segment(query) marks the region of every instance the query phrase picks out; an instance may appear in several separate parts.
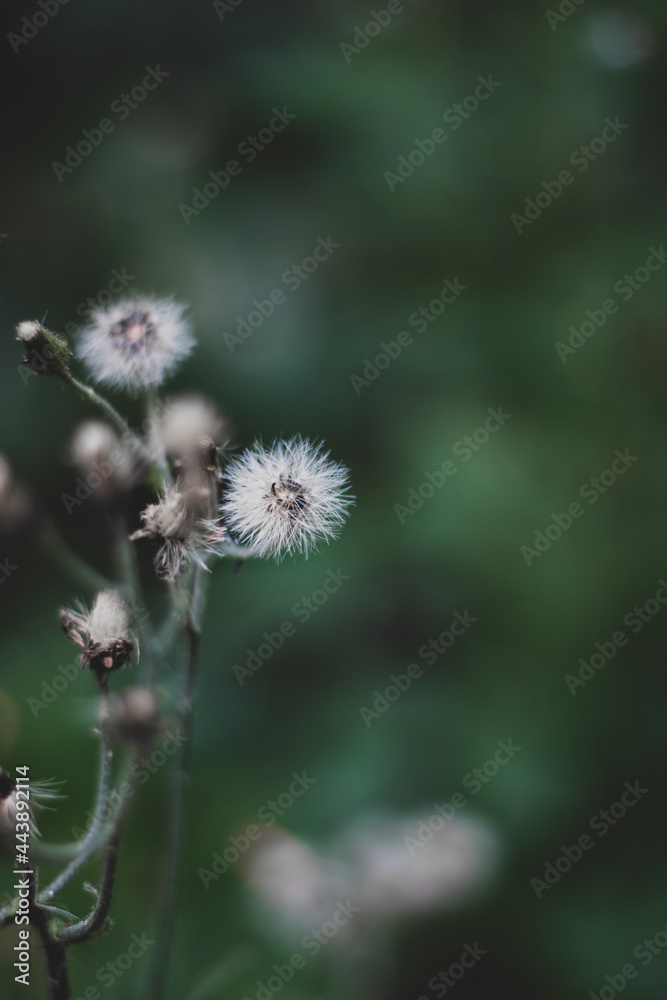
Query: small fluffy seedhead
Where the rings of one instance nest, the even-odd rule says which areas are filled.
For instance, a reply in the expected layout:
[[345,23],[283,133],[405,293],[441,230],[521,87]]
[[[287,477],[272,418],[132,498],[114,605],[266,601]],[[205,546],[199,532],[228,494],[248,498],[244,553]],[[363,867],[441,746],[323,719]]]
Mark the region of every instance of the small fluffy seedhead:
[[348,469],[332,460],[322,447],[296,437],[288,441],[279,441],[267,449],[259,442],[231,462],[225,473],[227,484],[222,510],[229,528],[243,544],[250,546],[258,555],[281,557],[296,552],[308,554],[320,542],[335,538],[354,500],[348,493]]
[[227,531],[217,518],[207,517],[212,505],[212,493],[201,479],[194,485],[181,481],[167,489],[158,503],[149,505],[141,514],[144,527],[131,535],[130,540],[135,541],[142,538],[157,538],[161,543],[155,558],[156,575],[161,579],[173,582],[181,576],[189,565],[195,563],[207,570],[206,557],[221,554],[221,548],[227,537]]
[[82,649],[81,666],[95,672],[100,682],[106,685],[109,673],[130,663],[136,648],[136,638],[130,631],[131,608],[117,590],[99,591],[90,613],[82,604],[77,611],[62,608],[59,613],[64,631],[70,640]]
[[83,362],[93,380],[106,386],[125,389],[134,394],[147,387],[160,385],[166,376],[170,374],[179,362],[189,355],[195,343],[189,322],[184,317],[185,306],[168,299],[157,299],[149,297],[132,297],[107,307],[93,310],[90,321],[80,332],[76,353]]
[[16,328],[16,339],[22,346],[24,355],[23,362],[38,374],[60,377],[68,373],[71,353],[68,343],[63,337],[47,329],[37,321],[22,321]]
[[120,491],[128,489],[132,485],[138,470],[137,456],[123,444],[113,428],[104,422],[91,420],[80,425],[73,435],[70,446],[70,456],[72,462],[90,487],[98,495],[107,498]]

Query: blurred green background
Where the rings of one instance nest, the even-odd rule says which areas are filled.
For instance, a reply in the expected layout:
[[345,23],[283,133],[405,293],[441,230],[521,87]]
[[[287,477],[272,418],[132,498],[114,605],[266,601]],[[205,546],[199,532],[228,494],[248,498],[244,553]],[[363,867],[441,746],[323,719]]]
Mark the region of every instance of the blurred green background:
[[[204,637],[180,914],[172,959],[171,996],[184,997],[219,960],[229,976],[200,997],[249,997],[291,950],[258,921],[236,866],[205,890],[197,871],[304,768],[317,783],[283,818],[290,833],[322,848],[364,814],[427,816],[509,737],[523,750],[469,805],[473,815],[496,831],[503,857],[486,892],[464,907],[399,923],[388,945],[393,965],[360,995],[385,1000],[435,996],[426,983],[476,939],[489,954],[455,986],[456,998],[586,998],[630,961],[641,969],[627,993],[638,1000],[663,998],[667,954],[642,967],[632,951],[667,925],[664,840],[664,609],[633,636],[622,619],[653,596],[667,571],[665,547],[665,274],[659,270],[625,303],[613,287],[667,237],[665,101],[667,9],[658,0],[614,5],[587,0],[551,28],[542,3],[414,0],[348,62],[341,48],[371,19],[371,8],[355,3],[244,1],[234,8],[150,2],[68,3],[15,52],[8,39],[3,59],[2,360],[2,448],[76,551],[104,572],[111,566],[99,507],[87,502],[68,516],[60,497],[74,486],[65,445],[77,422],[97,414],[50,379],[21,378],[12,330],[19,320],[44,317],[54,330],[82,321],[77,306],[106,289],[115,268],[134,276],[130,288],[190,302],[199,344],[168,390],[205,392],[231,421],[238,445],[296,433],[323,440],[350,469],[357,504],[339,540],[311,558],[216,568]],[[55,610],[86,594],[22,534],[4,537],[0,555],[18,568],[1,584],[0,764],[65,781],[66,800],[40,824],[49,841],[68,840],[91,804],[96,766],[91,677],[84,676],[36,719],[27,704],[76,652],[60,634]],[[75,998],[95,979],[96,970],[153,925],[170,792],[166,767],[136,797],[122,845],[112,933],[69,953]],[[540,900],[529,883],[635,780],[650,792]],[[434,638],[466,608],[479,622],[370,728],[359,713]],[[241,687],[232,670],[339,566],[350,580]],[[81,164],[57,181],[52,165],[157,63],[169,75]],[[612,460],[617,448],[639,458],[530,568],[521,552]],[[247,340],[230,351],[226,334],[329,234],[340,246]],[[326,1000],[335,995],[335,962],[314,960],[281,995]],[[575,181],[519,235],[509,217],[569,167]],[[564,363],[554,347],[612,296],[620,309]],[[187,225],[179,209],[235,156],[243,171]],[[564,681],[620,628],[630,641],[574,695]],[[449,137],[393,192],[384,176],[439,126]],[[12,983],[12,931],[0,935],[0,996],[45,997],[38,960],[29,991]],[[404,329],[415,342],[358,393],[350,379]],[[277,107],[297,116],[251,163],[237,155],[238,144],[267,125]],[[436,297],[446,277],[467,287],[423,333],[408,324],[410,314]],[[512,416],[466,463],[452,452],[457,442],[483,424],[490,406]],[[455,131],[441,117],[490,74],[502,85]],[[395,511],[448,458],[459,473],[408,517]],[[581,173],[569,161],[616,116],[629,127]],[[102,996],[140,996],[146,968],[139,961]],[[5,34],[40,8],[27,3],[9,8]],[[81,914],[88,899],[77,883],[62,901]],[[135,525],[144,495],[138,490],[129,515]],[[141,408],[117,395],[135,420]],[[12,883],[4,866],[0,891]]]

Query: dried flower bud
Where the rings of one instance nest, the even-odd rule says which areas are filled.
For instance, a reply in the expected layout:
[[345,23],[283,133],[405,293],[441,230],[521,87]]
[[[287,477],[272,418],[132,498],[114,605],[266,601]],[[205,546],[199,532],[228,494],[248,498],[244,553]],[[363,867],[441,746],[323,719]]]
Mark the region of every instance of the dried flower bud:
[[203,483],[190,488],[181,480],[175,486],[169,488],[158,503],[149,505],[142,513],[143,528],[133,533],[129,538],[133,541],[143,538],[155,538],[162,542],[155,558],[156,572],[159,578],[173,582],[183,574],[188,565],[195,563],[208,570],[205,559],[210,555],[221,555],[221,547],[227,536],[226,530],[217,518],[210,518],[206,516],[211,507],[211,493]]
[[195,342],[192,336],[190,323],[184,318],[185,307],[170,300],[160,300],[148,297],[133,297],[107,307],[93,310],[90,322],[80,331],[76,354],[83,362],[93,380],[106,386],[125,389],[134,394],[149,386],[159,386],[166,376],[171,373],[178,363],[189,355]]
[[137,647],[136,637],[130,630],[131,608],[117,590],[99,591],[90,613],[82,604],[76,612],[70,609],[60,609],[59,613],[64,631],[68,638],[83,650],[80,658],[82,667],[94,671],[103,689],[107,687],[109,673],[130,663]]
[[73,435],[70,446],[70,454],[72,462],[85,480],[85,484],[101,499],[109,499],[118,493],[130,488],[135,480],[139,469],[139,460],[134,452],[124,445],[112,427],[100,421],[87,421],[79,426]]
[[22,346],[24,353],[24,363],[37,373],[42,375],[62,377],[68,374],[71,352],[68,343],[62,336],[51,331],[36,321],[22,321],[16,328],[16,338]]
[[144,749],[152,745],[160,734],[161,724],[158,699],[154,689],[148,686],[132,686],[119,693],[110,701],[108,718],[112,734],[121,742]]

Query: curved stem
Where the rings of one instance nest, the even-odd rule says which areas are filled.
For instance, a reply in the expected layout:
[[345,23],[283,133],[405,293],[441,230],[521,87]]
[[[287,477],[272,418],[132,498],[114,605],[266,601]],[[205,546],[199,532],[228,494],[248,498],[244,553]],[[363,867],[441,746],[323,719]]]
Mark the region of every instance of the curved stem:
[[40,905],[37,899],[37,883],[35,875],[31,875],[29,889],[29,914],[30,920],[40,937],[47,961],[50,990],[52,1000],[71,1000],[71,994],[69,984],[65,947],[53,937],[49,928],[47,912]]
[[112,899],[118,855],[118,847],[121,830],[120,819],[115,824],[113,835],[106,849],[101,882],[96,903],[89,915],[84,919],[75,924],[63,927],[56,935],[56,940],[63,945],[69,945],[85,941],[97,934],[103,928],[107,918]]
[[132,430],[123,416],[105,398],[92,388],[79,380],[69,372],[61,378],[78,392],[83,398],[100,408],[125,438],[128,444],[132,443],[136,445],[143,451],[144,447],[141,441]]
[[105,820],[109,803],[113,753],[110,744],[108,730],[108,692],[101,690],[100,695],[101,719],[100,750],[100,763],[97,795],[92,817],[87,834],[81,842],[77,854],[70,863],[40,896],[40,901],[48,901],[60,891],[100,847],[100,834]]

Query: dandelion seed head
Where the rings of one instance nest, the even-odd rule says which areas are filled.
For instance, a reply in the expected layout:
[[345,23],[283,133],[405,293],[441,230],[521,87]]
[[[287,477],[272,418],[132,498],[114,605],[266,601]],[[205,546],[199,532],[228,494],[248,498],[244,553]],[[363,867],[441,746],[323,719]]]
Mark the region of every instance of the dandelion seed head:
[[83,362],[93,380],[108,387],[125,389],[135,394],[144,388],[159,385],[178,363],[189,355],[195,343],[189,321],[184,318],[185,306],[168,299],[158,299],[147,297],[136,297],[126,299],[108,307],[93,310],[88,324],[80,331],[76,353]]
[[222,509],[229,529],[260,555],[271,555],[279,559],[285,554],[304,553],[316,548],[318,542],[335,538],[347,515],[349,507],[354,501],[348,492],[348,470],[342,465],[331,460],[321,445],[313,444],[299,437],[286,441],[277,442],[267,449],[259,442],[231,462],[225,473],[227,487]]

